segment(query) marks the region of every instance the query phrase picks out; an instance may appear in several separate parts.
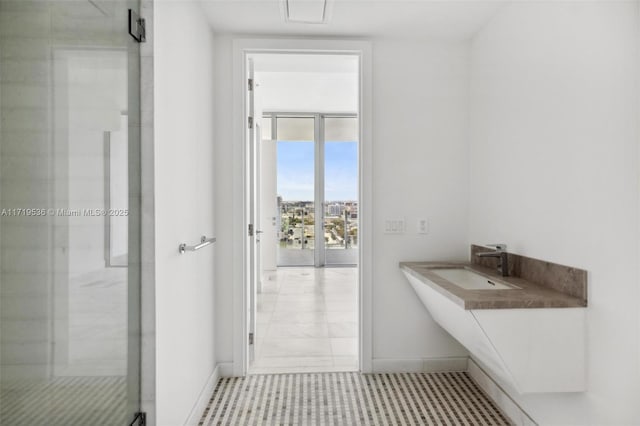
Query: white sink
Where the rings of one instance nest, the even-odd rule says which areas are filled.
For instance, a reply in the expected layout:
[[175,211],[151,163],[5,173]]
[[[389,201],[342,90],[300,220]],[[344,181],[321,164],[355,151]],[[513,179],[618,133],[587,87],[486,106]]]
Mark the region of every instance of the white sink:
[[[585,367],[586,363],[585,338],[586,308],[477,308],[466,309],[460,297],[450,297],[451,286],[444,288],[434,274],[452,284],[456,284],[465,289],[512,289],[517,288],[462,267],[444,265],[424,268],[403,266],[403,272],[418,296],[435,321],[468,349],[473,359],[483,367],[499,384],[523,394],[562,392],[583,392],[586,388]],[[470,297],[488,300],[499,300],[518,293],[505,291],[496,293],[486,292],[469,292]],[[494,282],[495,286],[488,284],[488,280]]]
[[463,268],[452,268],[448,269],[432,269],[433,273],[462,288],[470,290],[501,290],[514,289],[516,286],[510,286],[489,278],[485,276]]

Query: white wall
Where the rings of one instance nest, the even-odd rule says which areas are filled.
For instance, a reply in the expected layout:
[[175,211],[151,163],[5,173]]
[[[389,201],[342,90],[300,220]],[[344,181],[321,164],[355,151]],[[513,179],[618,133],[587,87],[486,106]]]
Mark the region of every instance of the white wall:
[[[374,41],[373,64],[373,141],[373,346],[374,368],[386,360],[411,360],[466,355],[465,350],[433,321],[398,268],[398,261],[464,259],[468,253],[467,238],[468,155],[466,135],[468,87],[468,49],[465,43],[390,41]],[[408,227],[405,235],[383,234],[385,220],[403,216]],[[429,235],[416,234],[418,217],[428,217],[430,226]]]
[[587,269],[589,276],[589,299],[587,333],[588,391],[582,394],[517,396],[518,401],[539,424],[636,424],[640,418],[638,384],[638,309],[640,305],[637,264],[638,258],[638,19],[636,2],[534,2],[512,4],[504,8],[473,40],[471,46],[470,194],[469,241],[473,243],[506,242],[515,253]]
[[216,245],[227,249],[218,251],[215,261],[216,302],[215,307],[215,326],[216,360],[221,363],[231,363],[233,359],[233,290],[234,271],[231,266],[234,261],[234,253],[242,252],[243,237],[233,234],[234,223],[244,217],[242,211],[234,211],[234,195],[242,194],[242,175],[235,174],[242,166],[242,161],[233,146],[233,129],[231,124],[233,120],[233,92],[230,84],[233,80],[232,69],[232,40],[230,36],[220,35],[215,38],[214,90],[216,94],[214,107],[215,155],[215,191],[216,195],[215,226],[218,241]]
[[200,235],[214,236],[214,210],[215,206],[213,134],[214,99],[213,80],[214,37],[203,18],[199,5],[191,2],[155,2],[155,117],[155,231],[156,247],[156,401],[158,426],[172,426],[185,424],[194,408],[199,411],[203,407],[194,407],[204,390],[208,395],[207,382],[215,367],[214,323],[214,252],[216,247],[208,247],[198,252],[179,255],[177,249],[180,241],[191,245],[199,242]]
[[[468,47],[463,43],[426,43],[381,40],[374,42],[373,53],[374,102],[373,145],[373,218],[374,222],[373,345],[374,366],[391,365],[408,368],[422,367],[422,358],[453,357],[466,354],[465,350],[434,323],[399,270],[398,262],[402,260],[441,259],[462,259],[467,255],[467,217],[468,177],[466,127],[467,123],[468,67]],[[233,145],[232,112],[232,36],[218,36],[216,40],[216,191],[217,197],[216,224],[220,245],[231,248],[217,256],[216,352],[219,362],[233,361],[233,330],[229,325],[233,323],[233,251],[241,253],[242,236],[233,234],[234,220],[242,219],[242,212],[236,199],[242,191],[241,159]],[[383,235],[384,218],[404,216],[409,224],[406,235]],[[431,233],[425,236],[416,235],[416,221],[421,215],[431,219]]]

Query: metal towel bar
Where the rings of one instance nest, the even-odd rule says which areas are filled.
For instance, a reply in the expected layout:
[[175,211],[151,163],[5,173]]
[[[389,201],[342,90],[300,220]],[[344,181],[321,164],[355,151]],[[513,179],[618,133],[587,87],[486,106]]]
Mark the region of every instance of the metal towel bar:
[[207,238],[206,236],[202,236],[200,244],[195,245],[193,246],[189,246],[185,244],[187,243],[183,243],[179,245],[179,253],[182,254],[186,252],[187,251],[196,251],[207,246],[212,244],[216,241],[216,237]]

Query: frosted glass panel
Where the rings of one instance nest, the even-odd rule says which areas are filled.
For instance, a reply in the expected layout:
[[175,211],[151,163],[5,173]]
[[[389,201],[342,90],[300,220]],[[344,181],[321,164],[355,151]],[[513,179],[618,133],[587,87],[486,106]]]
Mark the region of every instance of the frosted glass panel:
[[266,117],[262,119],[260,123],[262,125],[260,126],[261,132],[261,139],[264,140],[271,140],[272,138],[272,128],[271,123],[272,121],[270,117]]
[[327,117],[325,120],[325,141],[348,142],[358,141],[358,119],[355,117]]
[[297,117],[293,118],[285,117],[283,118],[277,118],[277,141],[314,141],[314,117]]

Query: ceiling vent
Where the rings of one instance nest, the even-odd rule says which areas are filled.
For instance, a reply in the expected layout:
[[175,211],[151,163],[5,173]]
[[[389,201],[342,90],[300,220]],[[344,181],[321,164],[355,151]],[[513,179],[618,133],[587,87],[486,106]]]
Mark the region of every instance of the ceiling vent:
[[283,6],[284,18],[286,22],[293,23],[318,24],[323,24],[328,22],[329,12],[330,0],[283,0]]

